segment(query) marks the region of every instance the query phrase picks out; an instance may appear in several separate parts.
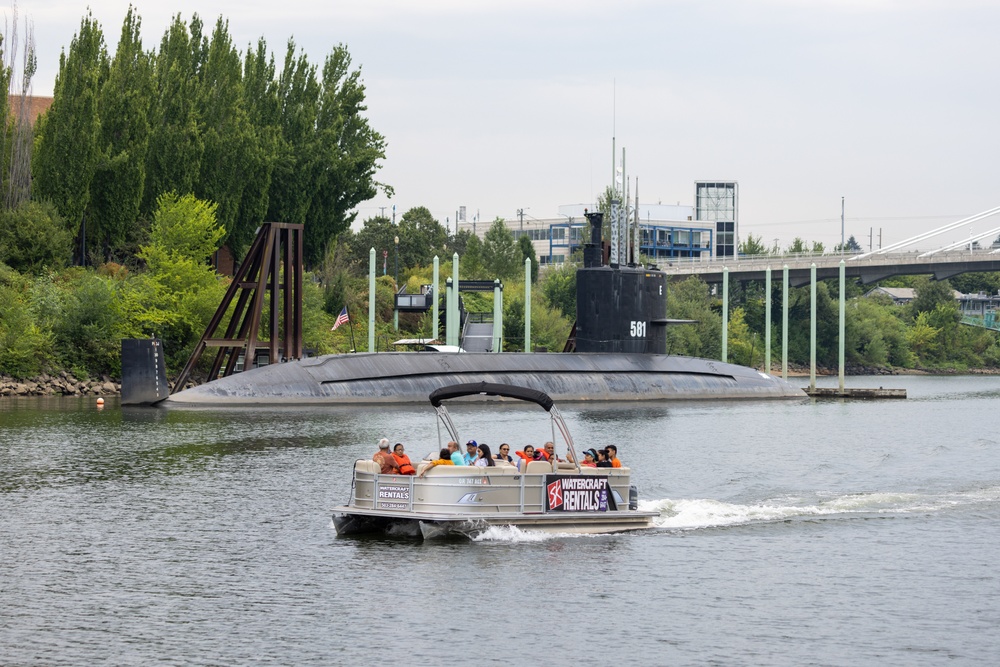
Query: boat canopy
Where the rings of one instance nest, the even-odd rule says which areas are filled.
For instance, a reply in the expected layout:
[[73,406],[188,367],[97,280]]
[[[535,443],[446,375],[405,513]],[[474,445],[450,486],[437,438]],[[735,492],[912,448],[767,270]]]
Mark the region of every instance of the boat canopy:
[[440,406],[443,401],[466,396],[477,395],[497,396],[532,402],[538,405],[547,411],[551,411],[555,402],[544,392],[519,386],[481,381],[477,382],[446,386],[433,391],[429,396],[431,404],[436,408]]

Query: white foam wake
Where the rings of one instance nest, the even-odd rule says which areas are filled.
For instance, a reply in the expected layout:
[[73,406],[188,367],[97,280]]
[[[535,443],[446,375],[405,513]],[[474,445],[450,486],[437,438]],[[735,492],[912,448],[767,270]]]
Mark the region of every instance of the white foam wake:
[[510,542],[514,543],[533,542],[539,542],[555,538],[582,537],[580,535],[557,533],[549,533],[538,531],[527,531],[511,525],[503,526],[490,526],[471,538],[476,542]]
[[1000,487],[987,487],[968,491],[937,494],[924,494],[904,492],[876,492],[838,495],[824,498],[819,494],[808,501],[791,495],[752,504],[738,504],[709,499],[668,499],[640,501],[639,510],[660,512],[653,524],[661,528],[693,529],[778,521],[803,517],[861,514],[898,514],[941,511],[946,509],[1000,501]]

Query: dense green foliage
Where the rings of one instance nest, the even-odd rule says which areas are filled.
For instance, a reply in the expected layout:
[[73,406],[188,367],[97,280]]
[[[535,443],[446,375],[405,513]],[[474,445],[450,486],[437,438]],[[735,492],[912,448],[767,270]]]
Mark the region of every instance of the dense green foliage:
[[225,242],[239,260],[246,251],[257,227],[265,220],[305,224],[305,255],[312,266],[320,262],[328,245],[354,221],[354,207],[388,187],[374,180],[385,154],[385,139],[370,127],[365,116],[365,88],[345,46],[335,45],[320,71],[289,40],[280,74],[263,40],[243,54],[234,46],[227,22],[220,17],[209,35],[197,14],[187,23],[178,14],[165,32],[156,52],[145,51],[140,39],[140,19],[134,8],[128,9],[115,55],[109,57],[101,25],[88,13],[60,62],[52,106],[37,125],[36,154],[33,166],[36,199],[52,201],[92,265],[111,260],[134,266],[136,251],[159,197],[166,192],[190,194],[215,203]]

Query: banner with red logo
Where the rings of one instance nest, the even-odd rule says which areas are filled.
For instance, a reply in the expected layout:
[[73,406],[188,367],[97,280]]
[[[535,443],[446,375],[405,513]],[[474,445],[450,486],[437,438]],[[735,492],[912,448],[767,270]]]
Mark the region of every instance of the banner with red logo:
[[603,476],[563,476],[547,475],[546,480],[546,511],[597,512],[617,510],[616,502],[612,493],[608,478]]

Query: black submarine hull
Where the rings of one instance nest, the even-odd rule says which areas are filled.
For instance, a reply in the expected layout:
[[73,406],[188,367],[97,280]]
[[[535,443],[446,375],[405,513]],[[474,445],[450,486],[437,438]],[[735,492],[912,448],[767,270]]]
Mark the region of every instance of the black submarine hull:
[[618,401],[805,398],[805,392],[781,379],[746,367],[711,360],[670,355],[615,353],[549,353],[517,354],[406,352],[390,352],[329,355],[267,366],[226,377],[173,394],[164,402],[168,405],[339,404],[425,403],[429,394],[439,387],[462,382],[483,381],[525,386],[543,391],[558,401]]

